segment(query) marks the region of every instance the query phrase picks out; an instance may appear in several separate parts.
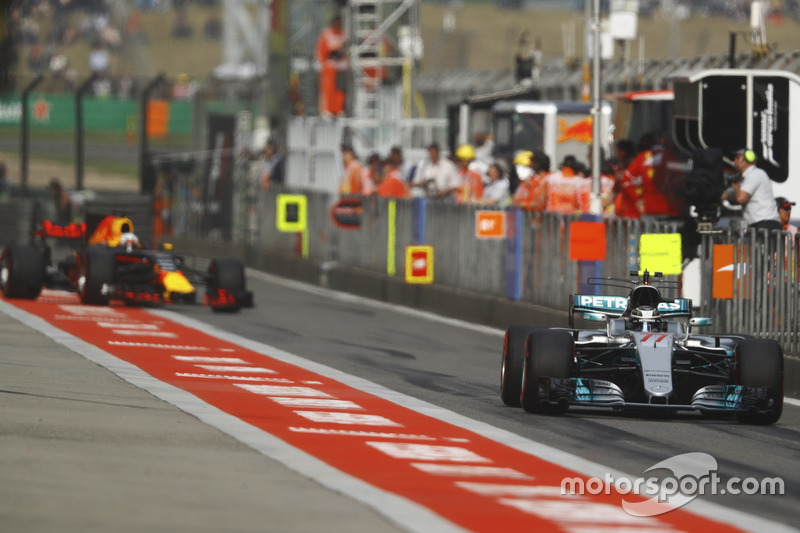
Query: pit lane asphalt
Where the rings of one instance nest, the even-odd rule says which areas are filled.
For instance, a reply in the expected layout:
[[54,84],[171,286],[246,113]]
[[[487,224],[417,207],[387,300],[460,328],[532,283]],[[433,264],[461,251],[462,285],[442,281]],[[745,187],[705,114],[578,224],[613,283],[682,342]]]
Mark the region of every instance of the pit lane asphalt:
[[[10,531],[223,531],[398,531],[374,512],[302,478],[24,326],[0,312],[0,480],[0,524]],[[212,314],[208,308],[188,307],[174,311],[291,352],[620,471],[640,477],[648,467],[677,454],[702,451],[718,459],[720,477],[783,477],[787,493],[782,496],[712,496],[708,501],[794,526],[800,501],[798,465],[800,408],[788,404],[778,425],[767,427],[742,426],[731,420],[709,420],[692,414],[652,419],[585,410],[555,418],[535,416],[502,405],[498,392],[501,332],[396,308],[250,271],[247,280],[256,297],[256,308],[236,315]]]
[[732,419],[711,419],[692,413],[656,418],[616,415],[609,411],[572,409],[565,417],[536,416],[503,405],[499,397],[499,384],[502,331],[437,317],[415,310],[396,307],[248,270],[248,287],[254,291],[257,308],[234,315],[212,314],[206,309],[193,308],[179,311],[233,333],[271,345],[528,438],[637,477],[648,477],[647,468],[678,454],[705,451],[719,462],[718,474],[724,481],[733,477],[762,479],[776,476],[784,479],[786,495],[707,495],[707,501],[797,527],[797,510],[800,506],[800,468],[800,406],[787,404],[779,424],[765,427],[741,425]]
[[401,531],[373,510],[326,489],[165,402],[158,399],[0,311],[0,531],[5,532],[227,532],[361,532],[394,533]]

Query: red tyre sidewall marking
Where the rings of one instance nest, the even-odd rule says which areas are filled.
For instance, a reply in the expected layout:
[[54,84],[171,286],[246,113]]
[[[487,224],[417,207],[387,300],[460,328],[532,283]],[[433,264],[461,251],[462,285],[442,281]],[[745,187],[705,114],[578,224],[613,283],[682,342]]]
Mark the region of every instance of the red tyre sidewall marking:
[[[641,501],[645,498],[615,493],[575,497],[560,495],[562,479],[589,477],[360,390],[337,381],[136,308],[80,306],[74,296],[46,290],[38,302],[11,300],[16,306],[93,345],[137,367],[157,379],[191,393],[202,400],[365,482],[423,505],[456,524],[474,531],[530,530],[536,529],[565,530],[607,525],[622,531],[734,531],[734,527],[678,509],[652,518],[635,518],[623,513],[620,500]],[[457,468],[462,467],[489,467],[503,469],[495,475],[438,475],[425,471],[431,468]],[[298,403],[317,399],[352,402],[339,407],[298,407]]]

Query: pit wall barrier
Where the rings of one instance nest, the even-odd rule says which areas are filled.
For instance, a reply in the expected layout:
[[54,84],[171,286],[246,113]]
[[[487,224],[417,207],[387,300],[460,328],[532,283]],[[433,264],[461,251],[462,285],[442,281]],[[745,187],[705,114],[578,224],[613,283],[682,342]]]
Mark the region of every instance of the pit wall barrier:
[[[232,235],[230,241],[257,255],[282,253],[318,265],[323,273],[345,267],[405,285],[407,246],[424,245],[433,247],[433,286],[563,312],[568,308],[568,294],[579,292],[591,294],[599,288],[585,285],[586,277],[624,277],[641,266],[640,246],[642,235],[674,235],[682,231],[682,222],[644,218],[640,220],[603,219],[600,238],[604,238],[603,260],[573,260],[571,245],[583,236],[572,232],[582,217],[449,203],[422,199],[392,200],[370,197],[363,199],[356,228],[345,229],[334,223],[331,211],[340,198],[322,191],[272,187],[267,191],[246,180],[233,186],[230,228],[216,228],[219,218],[206,210],[202,197],[189,193],[199,187],[176,183],[170,224],[174,237],[212,240],[219,235]],[[711,316],[716,324],[706,330],[712,333],[743,333],[777,339],[788,353],[799,353],[800,309],[797,244],[784,232],[762,230],[750,231],[729,228],[701,235],[683,233],[679,242],[684,258],[693,252],[699,279],[694,295],[690,293],[697,316]],[[280,218],[278,198],[287,196],[303,199],[306,216],[302,231],[280,231],[277,222]],[[478,236],[479,214],[497,212],[506,226],[499,237]],[[666,275],[666,279],[681,280],[681,274]],[[679,249],[678,271],[690,261],[681,262]],[[714,265],[726,253],[729,260]]]
[[[639,260],[635,243],[642,234],[671,233],[679,229],[677,223],[653,220],[605,220],[606,261],[575,261],[569,258],[570,229],[579,217],[532,213],[434,202],[419,199],[390,201],[371,197],[364,202],[358,229],[341,229],[334,224],[330,213],[338,198],[319,192],[272,188],[266,192],[254,187],[235,187],[229,231],[233,238],[221,238],[220,219],[203,199],[196,183],[176,182],[171,190],[171,208],[158,214],[169,234],[161,238],[174,244],[178,252],[206,257],[238,256],[251,268],[357,295],[500,328],[519,323],[566,327],[568,294],[586,291],[581,285],[582,275],[623,276]],[[745,232],[728,230],[701,237],[699,261],[703,272],[699,301],[695,301],[696,315],[714,317],[714,326],[703,330],[713,333],[733,332],[778,339],[786,354],[786,394],[800,394],[800,361],[797,348],[798,308],[797,246],[781,232]],[[34,218],[48,212],[38,205],[45,200],[19,199],[4,205],[0,244],[25,243]],[[424,244],[434,248],[434,270],[432,284],[406,283],[405,247]],[[278,229],[278,196],[305,197],[307,218],[304,232],[283,232]],[[479,238],[475,235],[477,211],[500,212],[508,224],[504,238]],[[130,207],[119,195],[112,200],[118,210],[141,209],[142,197],[132,194]],[[715,270],[730,273],[729,294],[717,294],[720,282],[713,283]],[[714,252],[721,256],[719,246],[732,247],[731,264],[714,265]],[[86,205],[87,212],[109,207],[106,198]],[[141,237],[156,224],[137,223]]]

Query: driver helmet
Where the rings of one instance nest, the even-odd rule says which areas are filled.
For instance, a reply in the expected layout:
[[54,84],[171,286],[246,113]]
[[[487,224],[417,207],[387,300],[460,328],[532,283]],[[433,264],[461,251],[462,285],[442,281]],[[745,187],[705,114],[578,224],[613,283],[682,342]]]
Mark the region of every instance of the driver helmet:
[[130,250],[139,247],[139,239],[134,233],[130,232],[126,232],[121,235],[119,245],[120,247],[124,247]]
[[657,309],[652,306],[643,305],[633,309],[630,314],[632,329],[645,332],[655,331],[659,328],[655,327],[661,323],[661,318]]

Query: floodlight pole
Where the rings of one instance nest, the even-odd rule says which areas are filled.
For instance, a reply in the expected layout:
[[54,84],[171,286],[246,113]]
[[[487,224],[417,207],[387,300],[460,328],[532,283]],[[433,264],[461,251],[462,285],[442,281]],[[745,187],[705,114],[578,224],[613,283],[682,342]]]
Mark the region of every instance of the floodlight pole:
[[29,97],[34,88],[43,80],[43,75],[39,74],[26,86],[23,89],[21,99],[20,158],[20,172],[21,188],[23,196],[28,196],[28,191],[29,158],[30,154],[29,139],[30,135],[29,114]]
[[76,90],[75,95],[75,121],[76,125],[75,134],[75,174],[76,190],[82,191],[84,187],[84,175],[85,171],[84,164],[84,124],[83,97],[99,75],[94,71]]
[[592,139],[592,185],[589,214],[600,216],[603,210],[600,188],[601,158],[601,147],[600,143],[602,134],[601,123],[601,56],[600,40],[601,36],[600,11],[600,0],[593,0],[593,9],[592,30],[593,34],[592,73],[592,122],[593,126]]
[[141,94],[139,111],[140,115],[139,126],[139,172],[140,194],[152,194],[152,187],[147,182],[147,172],[150,156],[147,132],[148,122],[148,103],[152,93],[165,79],[165,75],[161,72],[146,85]]

